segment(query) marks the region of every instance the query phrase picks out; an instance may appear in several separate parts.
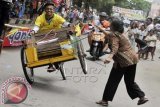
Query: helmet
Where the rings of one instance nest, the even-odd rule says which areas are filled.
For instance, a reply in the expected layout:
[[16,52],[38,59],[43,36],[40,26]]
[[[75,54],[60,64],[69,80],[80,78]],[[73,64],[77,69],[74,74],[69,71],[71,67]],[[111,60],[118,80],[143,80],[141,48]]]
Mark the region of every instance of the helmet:
[[102,12],[98,15],[100,16],[105,17],[109,16],[105,13],[107,12]]

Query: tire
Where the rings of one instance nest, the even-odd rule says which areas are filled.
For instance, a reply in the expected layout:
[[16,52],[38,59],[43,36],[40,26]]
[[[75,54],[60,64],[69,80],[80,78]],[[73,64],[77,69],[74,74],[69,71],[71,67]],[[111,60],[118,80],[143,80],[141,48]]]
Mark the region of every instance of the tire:
[[60,63],[59,65],[59,69],[61,73],[63,80],[66,80],[65,70],[64,67],[64,63]]
[[23,47],[21,50],[21,61],[24,74],[27,81],[31,84],[35,83],[34,82],[34,75],[33,68],[28,68],[27,65],[27,61],[25,52],[25,48]]
[[98,47],[93,47],[92,52],[91,51],[93,58],[93,60],[97,60],[97,51]]
[[85,57],[83,54],[84,54],[83,47],[81,46],[83,46],[81,42],[82,41],[79,41],[77,47],[78,55],[79,59],[82,69],[83,73],[86,74],[87,74],[87,65]]

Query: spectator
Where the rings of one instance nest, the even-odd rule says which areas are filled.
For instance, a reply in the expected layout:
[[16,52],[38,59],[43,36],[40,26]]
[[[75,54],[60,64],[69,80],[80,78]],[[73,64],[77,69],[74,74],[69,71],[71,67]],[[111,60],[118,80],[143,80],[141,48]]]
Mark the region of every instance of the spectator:
[[140,27],[139,38],[140,40],[144,40],[145,35],[146,37],[146,32],[145,25],[143,23]]
[[130,41],[132,47],[135,51],[136,42],[135,44],[135,38],[139,38],[139,28],[138,30],[139,26],[137,21],[133,21],[135,22],[132,22],[128,31],[128,37]]
[[152,56],[151,60],[154,61],[154,56],[156,48],[157,35],[156,37],[155,32],[153,29],[149,31],[148,35],[145,39],[146,42],[147,40],[148,47],[149,45],[148,50],[146,55],[146,59],[148,59],[148,54],[151,53],[151,58]]
[[84,14],[83,10],[81,10],[79,15],[79,19],[82,23],[84,18]]

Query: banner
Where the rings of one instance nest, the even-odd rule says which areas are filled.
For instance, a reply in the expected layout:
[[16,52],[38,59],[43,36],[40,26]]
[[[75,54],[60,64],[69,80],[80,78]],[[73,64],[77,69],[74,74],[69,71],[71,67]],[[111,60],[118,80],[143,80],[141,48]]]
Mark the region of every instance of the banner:
[[114,6],[113,7],[112,9],[113,13],[118,13],[122,16],[126,17],[130,19],[137,20],[144,20],[145,19],[145,15],[144,11],[140,10],[136,10],[123,8]]
[[3,43],[4,48],[6,46],[21,46],[22,44],[22,42],[20,41],[26,40],[28,36],[28,34],[30,30],[28,27],[28,29],[26,28],[18,29],[20,28],[13,28],[6,36],[4,39],[4,45]]

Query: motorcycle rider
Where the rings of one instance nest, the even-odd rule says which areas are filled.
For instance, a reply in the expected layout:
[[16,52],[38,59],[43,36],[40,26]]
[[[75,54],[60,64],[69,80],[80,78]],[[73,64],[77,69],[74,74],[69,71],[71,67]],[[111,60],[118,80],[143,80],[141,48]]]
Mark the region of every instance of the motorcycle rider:
[[[101,12],[99,15],[99,20],[94,20],[92,23],[92,27],[94,28],[90,28],[93,30],[89,33],[88,38],[88,42],[90,47],[91,47],[92,41],[92,37],[93,33],[98,32],[100,32],[98,31],[100,30],[93,26],[99,26],[103,28],[104,29],[108,29],[109,30],[110,23],[111,22],[107,21],[108,15],[107,16],[106,12]],[[104,46],[104,49],[102,50],[106,50],[106,46]],[[90,52],[90,48],[89,50],[86,51],[89,52]],[[105,43],[103,44],[105,45]]]

